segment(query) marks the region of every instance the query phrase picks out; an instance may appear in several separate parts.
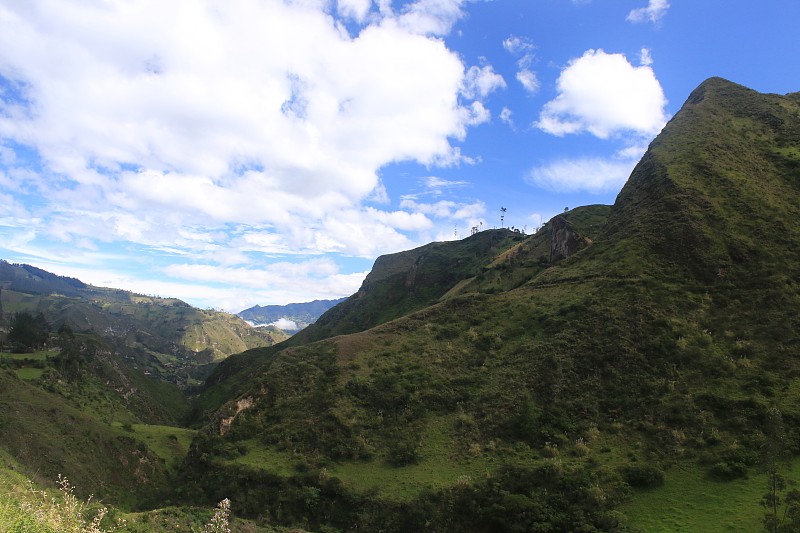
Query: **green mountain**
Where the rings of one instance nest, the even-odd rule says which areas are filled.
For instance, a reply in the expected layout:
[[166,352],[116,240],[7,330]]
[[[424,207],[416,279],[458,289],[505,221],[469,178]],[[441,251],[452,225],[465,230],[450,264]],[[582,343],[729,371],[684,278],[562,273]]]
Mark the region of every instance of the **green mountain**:
[[331,300],[315,300],[311,302],[261,306],[257,305],[237,313],[237,315],[257,327],[270,325],[280,320],[292,322],[298,327],[294,328],[283,328],[292,331],[302,329],[313,323],[324,313],[347,298]]
[[65,324],[76,332],[93,332],[131,366],[150,376],[175,383],[184,388],[200,384],[216,362],[232,354],[252,348],[273,345],[276,341],[270,332],[257,330],[235,315],[217,311],[197,309],[177,299],[141,295],[121,290],[89,286],[76,279],[58,276],[29,265],[16,265],[0,260],[0,328],[6,326],[14,313],[25,312],[34,315],[42,314],[54,331]]
[[479,233],[467,239],[450,243],[434,242],[417,249],[379,257],[357,293],[321,316],[313,325],[299,334],[295,342],[306,342],[365,330],[435,303],[457,284],[473,278],[481,273],[487,259],[523,240],[523,235],[507,230],[492,230]]
[[796,453],[800,436],[800,339],[800,94],[764,95],[715,77],[701,84],[652,144],[612,206],[589,206],[558,216],[532,237],[488,230],[456,243],[440,243],[379,259],[360,291],[285,344],[238,354],[220,364],[208,381],[195,415],[212,420],[198,436],[184,468],[184,491],[194,497],[231,497],[236,512],[286,524],[388,531],[585,531],[626,529],[626,518],[617,508],[633,490],[660,485],[671,465],[702,470],[711,480],[728,481],[754,471],[765,451],[781,444],[784,453]]

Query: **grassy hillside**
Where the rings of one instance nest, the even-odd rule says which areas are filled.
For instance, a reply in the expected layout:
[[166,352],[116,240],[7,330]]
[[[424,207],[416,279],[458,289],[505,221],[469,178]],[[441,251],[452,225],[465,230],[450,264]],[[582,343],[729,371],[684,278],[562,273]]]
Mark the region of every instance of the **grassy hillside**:
[[161,504],[170,490],[170,483],[188,451],[191,431],[158,424],[182,424],[190,405],[186,393],[203,380],[215,363],[225,355],[273,342],[271,337],[255,330],[233,314],[197,310],[178,300],[139,295],[123,291],[88,286],[75,279],[57,276],[30,266],[0,262],[0,341],[7,350],[11,344],[5,341],[15,317],[25,313],[37,317],[36,326],[43,329],[42,350],[0,354],[0,451],[15,457],[20,471],[46,486],[53,484],[59,474],[65,475],[85,494],[91,492],[126,509]]
[[[800,200],[800,102],[796,96],[762,95],[718,78],[702,84],[651,146],[612,207],[592,206],[557,217],[533,237],[487,231],[458,243],[440,244],[380,259],[361,291],[288,344],[231,358],[212,376],[200,405],[217,410],[187,461],[186,486],[210,494],[249,492],[239,511],[252,514],[279,504],[271,519],[386,530],[578,530],[633,528],[617,508],[634,491],[671,482],[674,465],[694,471],[702,479],[730,482],[757,471],[765,450],[783,442],[782,454],[798,452],[800,363],[796,358],[800,297]],[[302,496],[313,493],[319,504],[303,511]]]
[[488,230],[463,240],[449,243],[432,243],[417,249],[379,257],[357,293],[324,314],[313,324],[298,334],[291,343],[299,344],[333,336],[361,331],[434,304],[446,293],[458,283],[477,275],[486,264],[486,260],[506,250],[523,239],[523,235],[507,230]]
[[272,345],[276,342],[271,333],[253,328],[237,316],[218,311],[196,309],[177,299],[141,295],[121,290],[89,286],[75,279],[61,277],[27,265],[14,265],[0,261],[1,310],[0,329],[7,324],[14,313],[25,312],[35,315],[41,313],[52,326],[53,331],[65,324],[77,332],[91,332],[102,337],[109,346],[134,367],[155,378],[171,382],[185,388],[197,385],[204,380],[211,368],[209,364],[236,353],[252,348]]
[[21,380],[11,372],[0,370],[0,446],[24,466],[27,473],[39,482],[50,484],[61,474],[68,477],[86,493],[91,492],[124,505],[137,505],[148,501],[154,502],[157,495],[166,488],[167,474],[163,461],[123,430],[113,428],[96,417],[93,410],[74,405],[59,394],[48,392]]

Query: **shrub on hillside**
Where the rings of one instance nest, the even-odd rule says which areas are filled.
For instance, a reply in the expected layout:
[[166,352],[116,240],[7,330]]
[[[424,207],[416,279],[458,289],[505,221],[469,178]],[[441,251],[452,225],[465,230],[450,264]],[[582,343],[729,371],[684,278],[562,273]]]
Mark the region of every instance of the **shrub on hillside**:
[[631,464],[620,467],[619,471],[623,478],[631,487],[640,488],[653,488],[663,485],[664,481],[664,474],[663,470],[656,466],[648,464]]

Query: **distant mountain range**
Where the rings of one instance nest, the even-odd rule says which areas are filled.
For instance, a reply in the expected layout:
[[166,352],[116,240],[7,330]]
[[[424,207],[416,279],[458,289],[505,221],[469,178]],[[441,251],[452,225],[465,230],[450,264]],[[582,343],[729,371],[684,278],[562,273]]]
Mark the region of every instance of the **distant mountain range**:
[[316,300],[305,303],[292,303],[285,305],[279,305],[255,306],[240,312],[237,315],[256,327],[271,325],[285,331],[298,331],[315,322],[320,316],[333,307],[347,299],[346,297],[334,300]]
[[208,365],[228,356],[251,348],[269,346],[286,338],[282,332],[257,330],[235,315],[223,312],[197,309],[178,299],[142,295],[118,289],[91,286],[73,278],[59,276],[30,265],[14,264],[0,260],[0,334],[13,313],[25,312],[35,315],[41,313],[54,331],[65,324],[76,332],[91,332],[101,338],[121,356],[133,362],[134,367],[145,373],[183,386],[199,383]]

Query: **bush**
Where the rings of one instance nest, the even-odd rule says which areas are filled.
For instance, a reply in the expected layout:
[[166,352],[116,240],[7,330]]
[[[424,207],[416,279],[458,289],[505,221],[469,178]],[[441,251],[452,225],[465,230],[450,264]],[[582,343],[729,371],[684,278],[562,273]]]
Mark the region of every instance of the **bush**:
[[664,481],[664,474],[663,470],[656,466],[647,464],[629,464],[620,468],[619,471],[623,478],[631,487],[640,488],[653,488],[663,485]]
[[417,463],[419,458],[416,439],[412,438],[398,438],[391,441],[388,446],[387,461],[391,466],[398,467]]
[[739,462],[730,462],[720,461],[711,466],[707,474],[713,479],[720,481],[730,481],[741,478],[746,478],[748,470],[746,464]]

